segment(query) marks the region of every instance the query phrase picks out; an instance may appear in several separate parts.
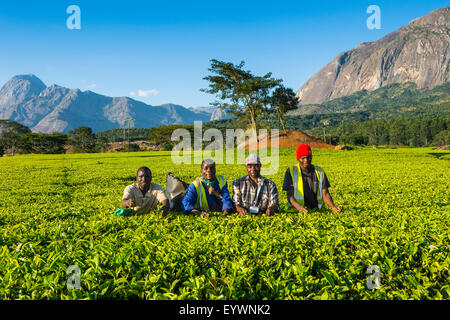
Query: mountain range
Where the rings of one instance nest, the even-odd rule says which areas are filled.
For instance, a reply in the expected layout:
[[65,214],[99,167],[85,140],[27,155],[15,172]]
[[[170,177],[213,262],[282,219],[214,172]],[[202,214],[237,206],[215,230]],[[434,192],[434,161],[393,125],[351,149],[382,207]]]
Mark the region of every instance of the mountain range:
[[450,7],[445,7],[434,11],[422,17],[414,19],[407,25],[374,42],[365,42],[360,44],[353,49],[340,54],[314,75],[297,91],[296,95],[302,105],[309,104],[318,104],[341,97],[347,96],[355,92],[363,90],[372,91],[390,84],[412,82],[416,84],[418,88],[432,88],[450,80]]
[[[415,103],[414,98],[416,89],[430,89],[447,83],[450,79],[450,7],[445,7],[413,20],[407,25],[374,42],[363,42],[353,49],[340,54],[306,82],[296,93],[301,105],[296,114],[336,113],[363,111],[376,105],[378,109],[383,107],[384,99],[381,104],[368,93],[383,87],[388,87],[394,84],[403,84],[412,83],[394,90],[407,93],[408,105]],[[161,125],[178,124],[191,124],[197,120],[205,122],[229,117],[216,107],[187,108],[174,104],[165,104],[158,106],[152,106],[128,97],[109,97],[89,91],[70,89],[56,85],[47,86],[34,75],[17,75],[10,80],[0,89],[0,119],[9,119],[27,126],[37,133],[66,132],[81,126],[89,126],[96,132],[123,127],[149,128]],[[442,86],[439,91],[446,90],[449,86]],[[436,101],[440,106],[447,107],[440,101]]]
[[180,105],[172,104],[165,104],[158,106],[152,106],[128,97],[109,97],[89,91],[82,91],[78,89],[69,89],[55,84],[48,87],[35,75],[18,75],[9,80],[0,90],[0,119],[6,119],[18,122],[30,128],[35,132],[49,133],[56,132],[66,132],[81,126],[91,127],[94,132],[102,131],[127,126],[130,118],[130,127],[149,128],[161,125],[178,124],[191,124],[197,120],[205,122],[219,119],[226,116],[220,109],[213,107],[186,108]]

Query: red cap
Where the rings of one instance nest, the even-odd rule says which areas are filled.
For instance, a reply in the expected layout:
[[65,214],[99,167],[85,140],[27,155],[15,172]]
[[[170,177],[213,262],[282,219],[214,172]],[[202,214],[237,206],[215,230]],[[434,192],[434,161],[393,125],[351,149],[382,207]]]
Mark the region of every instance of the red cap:
[[312,156],[312,152],[310,146],[306,144],[301,144],[297,147],[296,154],[297,160],[304,156]]

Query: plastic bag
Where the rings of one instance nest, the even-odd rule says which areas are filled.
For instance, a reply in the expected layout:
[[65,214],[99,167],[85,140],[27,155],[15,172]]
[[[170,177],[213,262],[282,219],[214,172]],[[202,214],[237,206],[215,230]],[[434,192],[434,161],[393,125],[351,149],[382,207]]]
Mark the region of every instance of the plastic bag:
[[182,201],[187,192],[189,185],[174,175],[170,172],[166,172],[166,193],[169,199],[170,205],[170,211],[182,211]]

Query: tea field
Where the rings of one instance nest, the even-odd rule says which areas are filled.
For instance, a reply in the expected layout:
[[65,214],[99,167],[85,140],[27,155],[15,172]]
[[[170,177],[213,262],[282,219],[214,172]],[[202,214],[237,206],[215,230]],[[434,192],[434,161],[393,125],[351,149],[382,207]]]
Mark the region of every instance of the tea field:
[[[59,155],[29,155],[0,158],[0,299],[450,299],[449,275],[450,173],[449,152],[425,149],[360,149],[351,151],[313,150],[313,163],[323,168],[331,183],[330,192],[336,204],[344,210],[336,215],[328,208],[304,214],[283,212],[272,217],[258,216],[222,216],[213,213],[209,219],[171,213],[163,219],[155,214],[127,217],[114,216],[113,212],[119,207],[123,189],[134,181],[137,169],[142,166],[149,166],[153,173],[153,181],[165,187],[165,172],[170,171],[189,183],[200,174],[200,165],[172,165],[170,152],[151,152]],[[280,149],[280,169],[276,175],[267,177],[277,184],[282,205],[286,205],[286,195],[281,191],[285,169],[296,162],[294,149]],[[217,165],[217,173],[225,176],[230,183],[246,173],[244,165]],[[80,271],[80,289],[69,289],[67,268],[72,265],[78,266]],[[380,288],[369,289],[367,269],[374,264],[379,267]]]

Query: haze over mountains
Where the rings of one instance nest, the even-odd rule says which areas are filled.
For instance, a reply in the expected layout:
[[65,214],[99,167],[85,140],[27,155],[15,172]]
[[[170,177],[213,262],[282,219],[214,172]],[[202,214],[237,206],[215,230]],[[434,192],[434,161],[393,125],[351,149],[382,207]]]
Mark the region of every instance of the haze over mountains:
[[186,108],[180,105],[168,104],[157,106],[152,106],[127,97],[110,97],[98,94],[91,91],[82,91],[78,89],[70,89],[56,85],[46,86],[35,74],[15,76],[0,89],[0,119],[7,119],[15,121],[27,126],[35,132],[49,133],[56,132],[66,132],[81,126],[89,126],[95,132],[128,126],[128,121],[123,121],[131,117],[130,127],[147,128],[163,125],[176,124],[192,124],[196,119],[204,122],[221,118],[225,115],[214,107]]
[[340,54],[306,82],[297,92],[297,97],[301,100],[301,104],[317,104],[348,95],[361,90],[371,91],[390,84],[412,82],[416,84],[418,88],[432,88],[450,80],[450,7],[445,7],[434,11],[422,17],[414,19],[407,25],[374,42],[365,42],[360,44],[353,49]]

